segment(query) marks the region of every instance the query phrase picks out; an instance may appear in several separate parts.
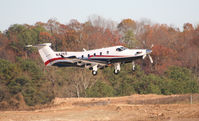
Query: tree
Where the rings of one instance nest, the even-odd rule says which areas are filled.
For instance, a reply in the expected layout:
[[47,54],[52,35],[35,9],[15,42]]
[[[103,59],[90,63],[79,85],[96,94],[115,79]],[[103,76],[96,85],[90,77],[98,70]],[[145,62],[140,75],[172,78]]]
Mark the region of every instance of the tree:
[[109,97],[114,96],[114,91],[112,87],[101,81],[97,81],[91,88],[87,89],[87,95],[90,97]]
[[7,81],[11,80],[17,76],[18,72],[18,70],[15,64],[13,64],[10,62],[6,60],[2,59],[0,59],[0,81]]
[[128,31],[132,31],[134,34],[136,27],[136,22],[134,20],[130,19],[124,19],[117,25],[119,26],[117,26],[120,32],[125,33]]
[[174,67],[170,67],[168,71],[165,72],[166,78],[167,76],[170,80],[169,84],[170,83],[171,87],[167,87],[170,89],[171,93],[175,94],[192,93],[198,93],[199,91],[199,83],[197,82],[197,78],[192,74],[191,70],[185,68],[179,67],[172,66]]
[[140,42],[136,40],[135,36],[136,22],[130,19],[125,19],[121,21],[118,25],[118,27],[117,25],[119,31],[122,36],[120,39],[121,43],[122,42],[130,48],[134,48],[138,47],[140,43],[138,43]]
[[31,60],[27,60],[29,59],[25,60],[19,58],[18,61],[19,65],[23,72],[26,72],[24,73],[31,76],[33,80],[39,80],[42,76],[43,73],[42,72],[38,65],[33,61]]

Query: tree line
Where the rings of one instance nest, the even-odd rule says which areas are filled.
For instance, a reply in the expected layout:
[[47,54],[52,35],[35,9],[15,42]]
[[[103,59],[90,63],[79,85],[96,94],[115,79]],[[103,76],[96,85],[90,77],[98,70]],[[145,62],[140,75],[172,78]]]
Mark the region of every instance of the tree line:
[[[176,27],[165,25],[167,24],[154,24],[147,20],[137,21],[130,19],[124,19],[119,23],[109,20],[99,16],[92,16],[86,22],[81,23],[73,19],[68,24],[63,24],[54,19],[50,19],[47,23],[38,22],[33,25],[23,24],[24,25],[18,24],[11,25],[8,29],[3,32],[0,32],[0,108],[15,107],[21,107],[24,102],[26,105],[33,106],[39,104],[44,104],[50,102],[55,96],[62,97],[94,97],[117,96],[121,96],[135,94],[146,94],[150,93],[161,94],[174,94],[195,93],[199,93],[199,25],[195,26],[189,23],[185,23],[182,30]],[[155,63],[151,64],[148,59],[135,61],[137,70],[134,72],[131,71],[131,64],[122,65],[122,70],[120,74],[116,75],[112,73],[113,67],[99,71],[98,76],[93,77],[88,70],[80,68],[67,68],[45,67],[39,56],[37,50],[33,48],[26,48],[25,46],[29,44],[38,44],[48,42],[52,43],[52,48],[57,51],[79,51],[83,48],[88,49],[92,49],[117,45],[123,45],[130,48],[146,48],[150,49],[153,44],[152,50],[153,51],[151,55]]]

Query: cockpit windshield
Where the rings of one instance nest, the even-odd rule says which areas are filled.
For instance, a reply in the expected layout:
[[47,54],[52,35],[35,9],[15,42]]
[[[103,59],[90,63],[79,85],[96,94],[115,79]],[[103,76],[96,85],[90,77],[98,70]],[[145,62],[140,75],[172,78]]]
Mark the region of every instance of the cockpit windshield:
[[128,49],[124,47],[120,47],[115,50],[120,52],[125,50]]

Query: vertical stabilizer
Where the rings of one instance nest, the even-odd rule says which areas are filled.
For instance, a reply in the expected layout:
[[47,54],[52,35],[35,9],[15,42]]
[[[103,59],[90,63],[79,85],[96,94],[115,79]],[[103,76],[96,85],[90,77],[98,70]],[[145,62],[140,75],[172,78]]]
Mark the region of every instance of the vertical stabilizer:
[[[45,66],[47,62],[54,58],[56,58],[55,52],[52,50],[50,46],[51,46],[51,43],[43,43],[45,44],[40,44],[32,46],[33,45],[27,45],[27,47],[37,47],[37,48],[42,59],[45,64]],[[48,64],[47,65],[48,67]]]

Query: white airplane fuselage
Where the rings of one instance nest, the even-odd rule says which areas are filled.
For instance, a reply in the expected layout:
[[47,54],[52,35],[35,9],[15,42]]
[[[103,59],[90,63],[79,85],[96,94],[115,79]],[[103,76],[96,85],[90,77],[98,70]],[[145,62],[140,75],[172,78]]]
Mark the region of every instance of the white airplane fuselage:
[[[73,66],[78,67],[84,67],[92,69],[93,75],[96,75],[97,73],[98,68],[102,68],[108,66],[106,65],[112,64],[115,66],[115,70],[114,73],[117,74],[120,70],[120,64],[132,62],[134,63],[134,60],[139,59],[144,59],[146,55],[148,55],[153,51],[146,49],[129,49],[122,46],[116,46],[104,48],[97,49],[91,50],[87,50],[76,52],[56,52],[54,51],[50,48],[51,44],[52,43],[46,43],[42,44],[34,46],[32,47],[37,47],[39,51],[39,53],[46,66],[50,66],[67,67]],[[151,62],[152,62],[152,58],[150,57]],[[31,45],[27,46],[30,47]]]

